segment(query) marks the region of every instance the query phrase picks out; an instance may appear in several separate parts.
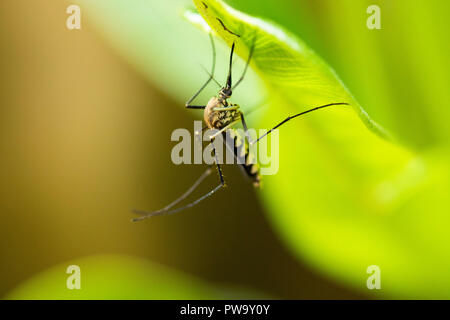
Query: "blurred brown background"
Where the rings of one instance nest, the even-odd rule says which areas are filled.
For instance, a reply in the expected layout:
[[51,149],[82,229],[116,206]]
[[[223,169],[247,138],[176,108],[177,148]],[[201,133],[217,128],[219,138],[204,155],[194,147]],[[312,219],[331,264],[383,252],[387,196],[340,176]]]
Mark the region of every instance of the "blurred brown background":
[[[205,169],[201,166],[174,166],[170,160],[170,134],[174,128],[192,128],[193,119],[202,117],[197,111],[185,112],[173,101],[144,80],[98,36],[85,19],[82,31],[68,31],[65,26],[67,1],[16,1],[0,1],[1,63],[0,155],[0,208],[2,216],[0,258],[0,296],[27,278],[55,264],[70,259],[98,253],[118,253],[139,256],[176,268],[213,282],[246,286],[279,298],[360,298],[357,294],[324,279],[296,261],[273,233],[250,185],[243,180],[238,169],[228,166],[224,168],[229,187],[196,208],[174,216],[162,217],[136,224],[130,222],[132,208],[155,210],[165,205],[185,190]],[[217,177],[213,176],[202,186],[200,193],[217,184]]]

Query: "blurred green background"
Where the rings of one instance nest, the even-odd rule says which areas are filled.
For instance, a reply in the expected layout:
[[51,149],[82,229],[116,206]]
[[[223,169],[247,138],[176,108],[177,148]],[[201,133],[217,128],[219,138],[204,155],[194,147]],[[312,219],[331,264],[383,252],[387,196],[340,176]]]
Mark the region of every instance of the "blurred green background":
[[[77,1],[82,11],[82,30],[70,31],[65,28],[66,8],[71,2],[8,0],[0,4],[1,45],[0,174],[1,243],[0,296],[18,298],[76,297],[86,298],[184,298],[271,297],[297,299],[328,299],[410,297],[445,297],[445,292],[396,290],[368,291],[363,281],[359,286],[345,278],[368,277],[363,268],[360,275],[341,276],[329,270],[339,257],[339,249],[310,246],[324,261],[318,262],[288,243],[268,215],[272,208],[261,202],[250,184],[245,184],[237,168],[225,166],[229,188],[193,209],[180,214],[135,224],[129,222],[131,208],[158,209],[182,193],[203,170],[202,166],[174,166],[170,160],[170,135],[174,128],[192,128],[192,120],[201,118],[201,113],[183,110],[183,103],[206,77],[199,64],[209,65],[211,53],[207,36],[184,19],[181,14],[191,1]],[[245,1],[229,0],[229,4],[247,13],[275,21],[301,38],[334,68],[357,99],[372,117],[393,133],[401,143],[421,154],[437,149],[447,157],[449,128],[446,122],[450,112],[448,23],[445,18],[449,8],[448,1],[397,0],[385,1],[321,0]],[[449,254],[448,241],[432,243],[439,251],[441,261],[433,261],[434,256],[415,260],[414,273],[408,275],[412,285],[429,277],[436,263],[445,271]],[[116,280],[110,282],[93,276],[79,293],[65,290],[65,268],[73,263],[92,273]],[[368,31],[366,7],[377,3],[382,9],[382,30]],[[267,93],[250,91],[252,81],[238,94],[243,104],[255,104]],[[434,210],[444,217],[449,204],[419,202],[418,211]],[[425,233],[413,228],[407,229],[408,236],[433,237],[433,231],[448,225],[447,217]],[[397,225],[391,224],[386,232],[386,247],[395,238]],[[430,247],[407,242],[408,250],[419,254]],[[448,179],[447,163],[444,159],[435,172],[444,172],[440,178]],[[229,49],[219,42],[219,65]],[[444,285],[450,281],[449,275],[438,272]],[[214,176],[202,189],[217,183]],[[348,234],[358,225],[349,223]],[[346,264],[344,253],[337,265]],[[414,221],[420,225],[423,221],[416,214]],[[324,214],[323,225],[331,224]],[[335,236],[347,237],[336,230]],[[204,97],[216,90],[213,86]]]

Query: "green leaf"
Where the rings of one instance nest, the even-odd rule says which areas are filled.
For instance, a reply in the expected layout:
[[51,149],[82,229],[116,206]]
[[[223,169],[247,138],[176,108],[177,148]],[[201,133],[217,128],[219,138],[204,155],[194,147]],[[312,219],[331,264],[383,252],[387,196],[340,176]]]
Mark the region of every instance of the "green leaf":
[[[326,275],[367,293],[367,266],[375,264],[381,267],[383,297],[410,297],[449,298],[450,277],[445,275],[450,266],[449,170],[450,154],[447,146],[439,144],[420,153],[383,139],[384,131],[374,123],[345,87],[333,70],[295,35],[272,23],[238,12],[220,1],[193,1],[203,18],[223,41],[217,41],[218,62],[217,79],[224,80],[231,41],[237,40],[237,53],[245,60],[255,35],[257,46],[249,75],[233,95],[233,102],[239,103],[246,112],[260,100],[268,100],[268,107],[260,109],[248,119],[250,127],[270,128],[288,116],[316,106],[333,102],[349,102],[351,107],[328,108],[291,121],[280,128],[280,166],[278,174],[264,177],[261,199],[275,228],[295,255]],[[209,67],[211,50],[204,28],[198,28],[198,16],[184,9],[192,2],[185,0],[153,1],[100,0],[79,0],[88,18],[87,29],[94,25],[121,55],[148,79],[180,102],[180,113],[184,103],[207,77],[199,64]],[[433,103],[433,120],[441,125],[436,127],[444,138],[448,130],[437,103]],[[386,86],[378,85],[372,94],[380,98],[379,109],[387,108],[384,104],[386,93],[381,91]],[[410,128],[408,114],[409,104],[397,108],[400,119]],[[201,102],[216,92],[216,88],[211,88],[200,98]],[[232,32],[240,35],[239,39],[224,29],[218,18]],[[435,85],[427,84],[428,91],[432,92]],[[419,55],[411,60],[424,62]],[[184,18],[197,21],[195,26]],[[336,25],[341,15],[335,14]],[[347,1],[347,6],[353,6],[353,1]],[[410,41],[416,48],[413,36]],[[419,132],[409,136],[421,136]],[[239,186],[233,186],[236,193]]]
[[381,127],[371,120],[365,111],[359,106],[332,69],[328,66],[309,48],[299,39],[280,27],[260,19],[248,16],[226,5],[220,1],[210,1],[194,0],[198,11],[210,25],[212,29],[230,45],[234,42],[238,43],[236,52],[244,56],[248,55],[249,49],[254,42],[255,52],[252,59],[252,64],[265,83],[272,94],[276,93],[277,98],[290,104],[294,104],[302,108],[315,103],[319,105],[327,104],[331,102],[346,102],[351,104],[366,125],[376,133],[386,137],[386,133]]
[[[335,102],[349,102],[353,108],[335,107],[313,114],[280,127],[280,170],[275,176],[266,176],[261,198],[266,204],[274,225],[294,251],[305,257],[319,269],[361,289],[366,289],[367,267],[374,264],[381,267],[385,295],[448,297],[449,280],[440,284],[435,271],[450,267],[450,260],[438,253],[441,246],[450,244],[446,230],[450,225],[448,215],[448,199],[440,190],[449,191],[448,179],[437,179],[438,171],[447,178],[448,166],[443,165],[449,157],[445,150],[419,155],[381,138],[385,135],[383,130],[373,122],[344,86],[333,70],[299,39],[276,25],[238,12],[220,1],[210,0],[193,0],[199,12],[215,31],[230,45],[233,41],[237,42],[238,53],[245,57],[256,35],[256,46],[252,66],[263,81],[273,101],[259,124],[269,128],[289,115],[312,107]],[[421,283],[411,282],[411,276],[420,274]],[[436,209],[432,218],[429,211],[432,207]]]
[[[21,284],[7,295],[5,299],[37,299],[41,300],[54,299],[100,299],[104,300],[115,299],[242,299],[260,298],[264,296],[253,292],[236,288],[217,288],[197,278],[136,257],[115,255],[98,255],[66,262],[55,266],[35,276]],[[72,274],[67,274],[66,270],[71,265],[77,265],[80,269],[81,289],[67,289],[67,278]]]

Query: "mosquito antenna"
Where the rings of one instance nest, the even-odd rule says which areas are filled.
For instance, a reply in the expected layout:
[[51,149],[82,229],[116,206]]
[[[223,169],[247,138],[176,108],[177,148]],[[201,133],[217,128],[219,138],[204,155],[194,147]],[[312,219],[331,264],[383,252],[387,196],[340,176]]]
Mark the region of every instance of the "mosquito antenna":
[[202,64],[201,66],[203,69],[210,77],[221,89],[222,87],[222,86],[214,77]]
[[235,46],[235,42],[233,42],[231,51],[230,56],[229,70],[227,80],[226,87],[227,89],[231,89],[232,83],[232,73],[233,55]]
[[233,91],[240,83],[241,83],[245,76],[249,65],[253,55],[255,46],[256,38],[254,38],[252,45],[250,49],[249,55],[247,60],[245,68],[242,75],[238,81],[235,84],[232,88]]
[[326,107],[340,105],[350,105],[347,103],[329,103],[331,104],[324,105],[310,109],[294,115],[295,116],[290,116],[268,131],[263,135],[257,139],[258,140],[252,142],[251,144],[257,143],[260,140],[271,133],[271,132],[290,120],[297,117]]

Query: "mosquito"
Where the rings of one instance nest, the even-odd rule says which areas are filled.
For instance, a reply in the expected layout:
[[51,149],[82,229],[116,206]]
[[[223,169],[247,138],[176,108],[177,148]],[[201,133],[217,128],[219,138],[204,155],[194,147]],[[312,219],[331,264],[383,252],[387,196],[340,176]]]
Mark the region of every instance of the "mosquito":
[[[236,42],[233,42],[230,55],[228,73],[225,86],[222,86],[215,80],[214,75],[216,63],[216,50],[213,36],[209,34],[213,55],[211,72],[209,72],[209,78],[201,87],[185,104],[186,108],[203,110],[204,120],[206,126],[201,130],[208,129],[213,129],[217,131],[210,137],[210,141],[215,159],[215,164],[209,166],[206,170],[194,183],[188,190],[175,200],[165,207],[159,210],[151,212],[137,210],[133,210],[134,213],[142,215],[131,220],[134,221],[140,221],[155,216],[173,214],[192,207],[214,194],[225,186],[225,182],[214,144],[216,137],[220,134],[224,135],[227,131],[234,140],[234,146],[231,151],[234,153],[235,159],[240,154],[244,153],[245,162],[241,164],[241,168],[245,174],[253,183],[254,187],[259,187],[261,180],[260,170],[258,165],[249,161],[250,155],[248,146],[255,144],[268,135],[274,130],[289,121],[299,116],[327,107],[339,105],[349,105],[344,102],[326,104],[299,113],[288,117],[282,121],[255,140],[251,139],[244,115],[238,104],[231,103],[228,101],[231,97],[234,89],[243,81],[255,50],[256,36],[254,39],[242,74],[238,81],[233,84],[232,79],[232,74],[233,56]],[[214,188],[196,200],[178,208],[172,209],[177,204],[188,197],[201,183],[205,179],[215,170],[211,167],[215,165],[219,178],[219,184]],[[221,88],[217,95],[211,98],[206,105],[194,105],[193,102],[212,80],[217,83]],[[241,122],[245,135],[244,141],[240,138],[233,127],[233,126]]]

